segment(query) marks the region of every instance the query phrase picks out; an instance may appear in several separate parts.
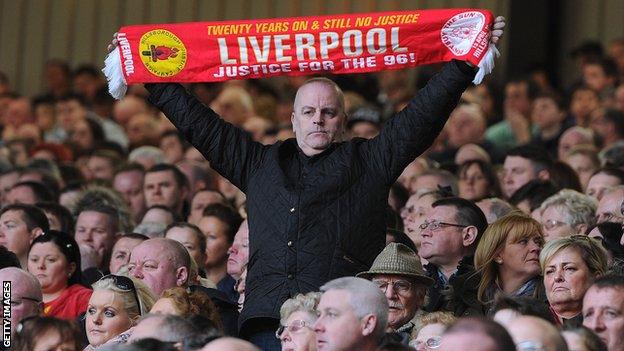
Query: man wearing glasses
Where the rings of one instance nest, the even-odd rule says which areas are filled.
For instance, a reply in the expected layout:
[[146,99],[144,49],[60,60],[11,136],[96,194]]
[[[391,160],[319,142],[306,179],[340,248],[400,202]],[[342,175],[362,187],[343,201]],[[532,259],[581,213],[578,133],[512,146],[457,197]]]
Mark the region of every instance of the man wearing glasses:
[[15,329],[20,321],[25,318],[41,314],[43,305],[42,300],[42,294],[41,287],[38,280],[31,274],[21,269],[14,267],[0,269],[0,281],[11,281],[11,296],[10,300],[11,308],[11,333],[14,334]]
[[397,333],[402,337],[409,337],[414,327],[412,320],[416,314],[423,306],[427,288],[433,284],[434,280],[426,276],[418,256],[409,248],[402,244],[390,243],[376,258],[370,270],[359,273],[358,277],[370,280],[378,286],[387,298],[389,306],[388,323],[388,331]]
[[449,311],[457,316],[482,315],[484,311],[476,296],[479,278],[475,273],[473,263],[473,256],[480,237],[487,227],[487,221],[484,214],[473,202],[457,197],[451,197],[438,200],[432,204],[432,209],[427,220],[421,226],[421,234],[422,240],[419,255],[430,263],[425,266],[428,276],[434,280],[434,284],[429,288],[429,301],[424,309],[429,312],[438,311]]

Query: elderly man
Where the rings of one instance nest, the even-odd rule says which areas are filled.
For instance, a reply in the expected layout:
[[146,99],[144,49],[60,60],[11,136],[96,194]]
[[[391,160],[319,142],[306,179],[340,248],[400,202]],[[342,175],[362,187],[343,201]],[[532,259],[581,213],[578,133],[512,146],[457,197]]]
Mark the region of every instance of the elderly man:
[[611,275],[608,275],[597,279],[587,291],[583,300],[583,325],[592,330],[605,342],[609,351],[619,351],[624,350],[624,277]]
[[518,316],[508,325],[507,330],[520,350],[534,350],[557,351],[569,351],[564,338],[555,327],[549,322],[543,319],[533,316]]
[[42,293],[41,287],[38,279],[31,274],[21,269],[14,267],[0,269],[0,278],[3,282],[10,281],[11,285],[10,307],[11,315],[10,319],[11,323],[11,333],[14,333],[19,321],[27,317],[41,314],[43,310]]
[[559,140],[558,148],[558,152],[557,152],[559,160],[564,160],[570,149],[577,145],[587,144],[595,146],[593,131],[591,129],[578,126],[574,126],[566,130],[561,136]]
[[[150,102],[162,111],[194,147],[201,151],[214,169],[246,194],[250,236],[250,254],[245,305],[241,315],[241,332],[255,344],[273,343],[265,349],[280,349],[273,332],[278,326],[279,309],[285,300],[299,293],[316,290],[325,282],[338,277],[355,274],[367,269],[385,245],[385,209],[390,188],[406,166],[429,147],[442,129],[449,115],[474,77],[475,70],[464,62],[454,61],[447,64],[412,100],[404,109],[386,123],[377,137],[367,140],[357,138],[348,142],[341,142],[346,122],[344,96],[337,84],[327,78],[313,78],[302,85],[296,93],[291,121],[296,138],[265,145],[253,141],[247,133],[224,121],[212,110],[203,105],[179,84],[146,84]],[[504,26],[504,18],[498,17],[491,41],[497,44]]]
[[319,288],[323,294],[317,308],[320,314],[313,327],[317,336],[317,350],[322,351],[370,351],[375,350],[383,337],[387,327],[389,306],[387,300],[377,286],[364,279],[352,277],[343,277],[331,281]]
[[425,266],[428,276],[436,282],[429,289],[429,301],[424,309],[429,312],[444,310],[451,312],[458,317],[470,315],[482,315],[484,311],[476,296],[478,281],[479,277],[475,274],[472,257],[481,236],[487,227],[487,221],[482,211],[474,203],[461,198],[454,197],[441,199],[433,203],[427,219],[421,226],[421,234],[422,240],[419,255],[430,263]]
[[390,243],[376,258],[370,270],[358,274],[357,276],[370,280],[378,286],[385,295],[389,303],[388,324],[389,331],[404,334],[408,339],[414,327],[412,320],[416,314],[423,306],[427,288],[433,284],[434,280],[426,276],[419,258],[414,251],[402,244]]
[[624,218],[621,211],[621,205],[624,199],[624,186],[615,186],[617,187],[607,188],[599,202],[596,211],[596,218],[598,223],[609,222],[616,222],[624,225]]
[[171,239],[163,238],[155,238],[144,241],[133,248],[128,266],[128,269],[131,275],[140,280],[148,286],[155,296],[159,296],[165,290],[174,287],[181,286],[186,287],[188,283],[191,261],[190,255],[184,246],[178,242]]

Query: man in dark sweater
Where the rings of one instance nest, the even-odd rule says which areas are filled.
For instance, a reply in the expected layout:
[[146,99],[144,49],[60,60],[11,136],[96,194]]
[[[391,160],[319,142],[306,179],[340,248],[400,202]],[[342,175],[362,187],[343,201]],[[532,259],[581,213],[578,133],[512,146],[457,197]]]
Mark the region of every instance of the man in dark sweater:
[[[278,327],[279,309],[284,301],[300,293],[316,291],[327,281],[367,270],[385,245],[385,212],[389,190],[405,167],[432,144],[463,92],[473,79],[476,69],[463,62],[454,61],[447,64],[413,99],[404,110],[386,122],[379,135],[371,140],[356,138],[348,142],[341,142],[346,120],[343,91],[332,81],[322,78],[311,79],[298,89],[291,118],[296,138],[267,145],[254,142],[247,133],[226,122],[177,84],[146,84],[150,102],[159,108],[188,140],[209,160],[212,167],[246,194],[250,247],[245,302],[239,322],[241,335],[265,350],[280,349],[273,332]],[[496,20],[492,42],[496,43],[502,34],[503,18]]]

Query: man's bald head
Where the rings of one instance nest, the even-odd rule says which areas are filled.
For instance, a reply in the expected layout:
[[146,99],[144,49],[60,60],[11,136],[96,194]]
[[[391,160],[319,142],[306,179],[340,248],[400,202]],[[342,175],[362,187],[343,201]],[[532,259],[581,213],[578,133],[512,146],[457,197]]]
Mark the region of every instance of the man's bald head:
[[512,321],[507,327],[508,331],[516,344],[533,342],[542,344],[543,350],[548,351],[568,351],[567,345],[564,339],[553,325],[543,319],[531,316],[520,316]]
[[153,238],[145,241],[133,248],[128,266],[131,275],[140,280],[148,286],[155,295],[159,296],[164,290],[178,286],[187,286],[190,272],[191,260],[190,255],[183,245],[176,241],[166,238]]
[[301,92],[305,90],[310,85],[324,85],[328,86],[335,91],[335,95],[338,103],[343,113],[346,113],[345,108],[345,99],[344,94],[342,90],[335,82],[330,79],[323,77],[316,77],[308,80],[302,85],[298,89],[295,97],[294,104],[295,108],[300,105],[301,101]]
[[42,310],[42,292],[40,284],[36,277],[20,268],[12,267],[0,269],[0,281],[11,281],[11,304],[16,303],[11,309],[11,325],[13,333],[19,321],[27,317],[40,314]]
[[40,284],[36,277],[30,273],[22,269],[15,267],[9,267],[0,269],[0,277],[2,281],[12,281],[12,291],[16,292],[18,288],[22,292],[29,293],[29,295],[40,300],[42,299],[42,293]]
[[191,259],[187,249],[179,242],[171,239],[158,237],[160,238],[153,238],[145,241],[141,244],[155,245],[153,246],[159,247],[159,254],[168,257],[170,257],[175,267],[185,267],[189,268],[191,264]]
[[221,337],[205,345],[200,351],[260,351],[260,349],[254,345],[248,342],[243,340],[230,337]]
[[122,99],[116,102],[113,111],[113,116],[116,121],[120,124],[125,126],[131,118],[133,116],[140,113],[147,113],[149,110],[148,106],[145,100],[139,97],[131,95],[127,95]]

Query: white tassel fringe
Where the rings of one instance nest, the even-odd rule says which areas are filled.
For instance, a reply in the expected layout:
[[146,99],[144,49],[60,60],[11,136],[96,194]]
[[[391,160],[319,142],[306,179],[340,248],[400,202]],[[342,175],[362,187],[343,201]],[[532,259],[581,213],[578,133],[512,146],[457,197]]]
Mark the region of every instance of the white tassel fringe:
[[110,95],[114,98],[118,100],[124,97],[127,91],[127,85],[124,77],[122,72],[122,68],[119,49],[118,45],[115,49],[108,54],[105,60],[105,66],[102,70],[106,77],[108,82],[108,87]]
[[494,58],[501,56],[498,50],[494,44],[489,44],[489,47],[481,61],[478,66],[479,68],[473,81],[474,84],[477,85],[481,83],[483,79],[487,74],[491,73],[494,67]]

